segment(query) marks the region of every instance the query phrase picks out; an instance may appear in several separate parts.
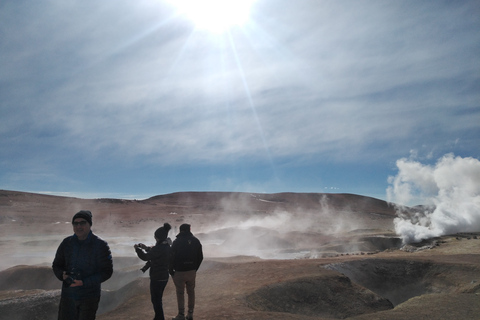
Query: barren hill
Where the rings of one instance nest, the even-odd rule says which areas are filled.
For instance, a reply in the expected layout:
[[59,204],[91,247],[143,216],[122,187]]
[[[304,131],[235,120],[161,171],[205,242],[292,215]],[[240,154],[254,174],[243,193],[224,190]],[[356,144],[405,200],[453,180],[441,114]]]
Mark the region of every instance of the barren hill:
[[[386,226],[381,223],[390,223],[395,216],[395,209],[386,202],[378,199],[350,194],[294,193],[265,194],[222,192],[184,192],[155,196],[145,200],[101,199],[84,199],[0,190],[0,227],[13,224],[17,226],[32,223],[48,224],[58,222],[68,222],[75,212],[85,208],[93,212],[95,223],[108,229],[114,224],[118,227],[133,227],[137,224],[153,221],[159,223],[166,220],[176,222],[188,220],[195,224],[197,230],[209,229],[215,222],[234,219],[246,219],[251,217],[271,215],[281,212],[288,212],[292,217],[301,218],[307,215],[312,218],[326,216],[334,211],[338,218],[342,217],[351,221],[368,219],[380,223],[382,228]],[[371,223],[370,228],[378,227],[376,223]],[[11,229],[7,227],[3,231],[8,233]]]

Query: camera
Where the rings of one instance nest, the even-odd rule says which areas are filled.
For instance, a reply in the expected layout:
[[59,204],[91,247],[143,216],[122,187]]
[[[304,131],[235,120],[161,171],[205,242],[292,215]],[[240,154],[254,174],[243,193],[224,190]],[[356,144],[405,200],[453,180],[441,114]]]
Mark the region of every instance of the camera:
[[151,263],[149,260],[140,270],[144,273],[150,268],[151,264]]
[[141,249],[147,250],[146,249],[148,248],[145,244],[141,243],[139,243],[135,245],[137,247]]
[[73,284],[75,280],[79,280],[80,278],[80,273],[76,272],[73,268],[70,272],[66,272],[66,276],[67,275],[69,276],[65,279],[64,280],[64,284],[68,287]]

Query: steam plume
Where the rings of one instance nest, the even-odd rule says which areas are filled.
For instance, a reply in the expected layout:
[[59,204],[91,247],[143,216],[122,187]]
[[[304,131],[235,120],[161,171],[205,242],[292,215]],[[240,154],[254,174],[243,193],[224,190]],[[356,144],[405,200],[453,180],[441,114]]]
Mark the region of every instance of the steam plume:
[[[402,237],[404,243],[411,243],[434,237],[461,232],[469,232],[480,231],[480,160],[470,157],[464,158],[451,154],[447,154],[438,160],[435,166],[425,165],[409,159],[401,159],[396,162],[399,172],[395,177],[389,177],[390,185],[387,190],[388,201],[400,204],[397,211],[398,217],[394,220],[396,232]],[[401,205],[408,205],[415,200],[421,200],[426,207],[422,207],[414,213],[408,211]]]

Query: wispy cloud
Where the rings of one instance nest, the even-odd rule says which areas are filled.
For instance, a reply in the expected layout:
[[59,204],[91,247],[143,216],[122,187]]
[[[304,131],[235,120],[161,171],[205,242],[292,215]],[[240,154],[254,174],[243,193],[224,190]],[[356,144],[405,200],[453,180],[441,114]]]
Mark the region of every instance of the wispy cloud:
[[477,2],[468,0],[460,4],[406,1],[391,3],[364,1],[335,2],[325,1],[282,2],[265,0],[256,2],[252,10],[252,21],[242,29],[232,29],[230,34],[216,35],[193,29],[191,23],[178,16],[170,3],[159,1],[80,2],[42,1],[31,4],[12,2],[2,4],[0,9],[0,57],[4,63],[0,73],[1,125],[0,160],[3,172],[11,172],[13,167],[34,158],[39,162],[64,159],[64,166],[73,159],[85,158],[91,161],[131,161],[164,166],[207,164],[216,165],[238,160],[254,162],[290,162],[319,164],[323,161],[349,163],[392,163],[412,150],[424,148],[439,155],[453,151],[477,157],[480,113],[478,92],[480,40]]

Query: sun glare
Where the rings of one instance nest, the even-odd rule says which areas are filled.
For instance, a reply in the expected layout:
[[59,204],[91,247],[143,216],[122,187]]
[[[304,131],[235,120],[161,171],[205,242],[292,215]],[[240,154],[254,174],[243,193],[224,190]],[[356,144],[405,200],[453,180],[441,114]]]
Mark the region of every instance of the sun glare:
[[252,4],[255,0],[172,0],[172,2],[180,11],[183,14],[195,23],[196,28],[208,30],[214,32],[223,32],[236,25],[242,25],[247,22],[249,18],[250,8]]

